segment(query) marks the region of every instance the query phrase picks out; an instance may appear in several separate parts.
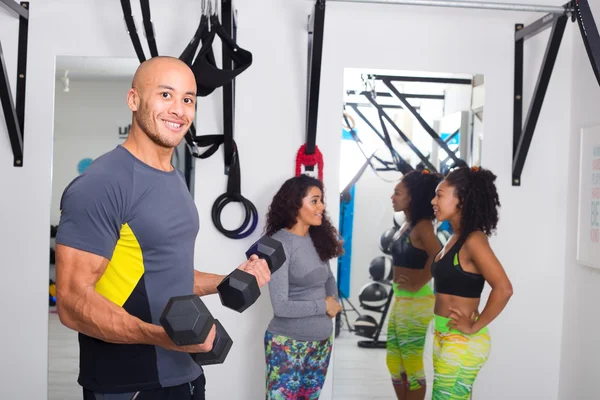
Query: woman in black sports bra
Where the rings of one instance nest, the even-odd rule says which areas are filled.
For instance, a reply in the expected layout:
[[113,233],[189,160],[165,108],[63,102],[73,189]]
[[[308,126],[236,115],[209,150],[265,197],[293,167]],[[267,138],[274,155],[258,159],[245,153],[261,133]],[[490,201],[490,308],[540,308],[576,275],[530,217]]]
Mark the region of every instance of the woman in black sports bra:
[[[463,167],[453,170],[439,185],[432,203],[435,215],[439,221],[449,221],[454,232],[440,253],[435,257],[431,267],[435,290],[434,324],[435,330],[433,355],[434,379],[432,400],[459,399],[469,399],[476,376],[488,358],[491,344],[487,326],[502,312],[512,294],[512,286],[502,266],[494,254],[487,239],[497,227],[499,198],[494,184],[496,177],[491,171],[477,167]],[[479,314],[480,297],[486,281],[493,288],[483,311]]]
[[434,196],[436,187],[443,177],[425,170],[409,172],[396,186],[392,199],[394,210],[404,212],[406,220],[391,246],[393,260],[394,280],[393,287],[395,298],[389,314],[386,349],[387,353],[386,362],[391,375],[395,391],[399,400],[423,400],[426,392],[426,385],[423,361],[423,354],[427,330],[433,316],[434,295],[429,282],[431,280],[430,263],[442,247],[435,234],[433,223],[434,216],[429,200]]

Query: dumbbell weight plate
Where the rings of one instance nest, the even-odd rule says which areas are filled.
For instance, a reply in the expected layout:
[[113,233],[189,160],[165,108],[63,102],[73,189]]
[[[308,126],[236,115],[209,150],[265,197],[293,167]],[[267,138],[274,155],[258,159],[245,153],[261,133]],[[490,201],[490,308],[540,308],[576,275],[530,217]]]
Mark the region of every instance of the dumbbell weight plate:
[[200,365],[205,365],[222,364],[226,358],[233,344],[232,340],[218,320],[215,320],[216,330],[216,334],[212,350],[206,353],[196,353],[192,355],[193,359]]
[[247,258],[254,254],[266,260],[271,273],[277,271],[286,260],[285,252],[282,244],[278,241],[268,236],[264,236],[253,244],[245,254]]
[[[217,287],[221,302],[226,307],[237,311],[241,313],[254,304],[260,296],[260,291],[256,278],[252,275],[242,270],[236,269],[225,278]],[[282,243],[268,236],[264,236],[253,244],[246,253],[247,259],[254,254],[265,260],[269,267],[271,274],[279,269],[286,259]]]
[[260,291],[256,278],[252,275],[239,269],[236,269],[225,278],[217,287],[218,293],[222,304],[228,308],[235,310],[241,313],[252,305],[260,295]]
[[167,304],[159,320],[161,324],[173,342],[179,346],[185,345],[200,344],[204,342],[210,331],[215,320],[200,298],[196,295],[185,295],[171,298]]

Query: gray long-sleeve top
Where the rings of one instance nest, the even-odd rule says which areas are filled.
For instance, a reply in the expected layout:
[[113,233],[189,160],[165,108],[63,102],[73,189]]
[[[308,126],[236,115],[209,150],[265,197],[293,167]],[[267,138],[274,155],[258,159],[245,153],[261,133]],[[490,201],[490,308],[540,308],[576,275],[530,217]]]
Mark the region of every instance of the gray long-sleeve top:
[[272,237],[283,244],[287,260],[271,277],[269,288],[274,315],[268,327],[269,332],[304,341],[314,341],[327,339],[332,333],[333,327],[332,319],[326,314],[325,296],[337,296],[337,286],[328,262],[321,261],[310,236],[301,236],[284,229],[275,233]]

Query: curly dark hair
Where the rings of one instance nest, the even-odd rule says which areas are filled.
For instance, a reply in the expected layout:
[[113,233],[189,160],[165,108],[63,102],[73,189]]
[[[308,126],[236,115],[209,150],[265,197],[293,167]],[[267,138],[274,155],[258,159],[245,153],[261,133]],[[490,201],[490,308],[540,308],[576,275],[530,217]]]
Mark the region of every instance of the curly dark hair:
[[414,226],[423,219],[434,220],[433,208],[430,201],[435,197],[436,186],[441,182],[443,178],[441,174],[430,172],[426,170],[419,171],[415,170],[408,173],[402,177],[401,182],[406,188],[411,199],[408,206],[408,213],[407,217],[409,217],[411,226]]
[[[324,200],[324,187],[321,181],[304,174],[288,179],[274,196],[269,208],[266,218],[265,234],[271,236],[278,231],[285,228],[289,229],[293,227],[297,222],[298,211],[302,206],[303,199],[312,187],[316,187],[320,189]],[[320,226],[311,226],[308,231],[319,256],[322,261],[327,261],[343,254],[343,243],[339,238],[338,232],[329,219],[324,209],[322,216],[322,222]]]
[[489,170],[478,167],[463,167],[452,170],[445,179],[449,186],[455,187],[455,192],[459,200],[459,207],[461,211],[460,230],[459,240],[464,242],[470,233],[478,230],[482,231],[486,236],[490,236],[496,229],[499,218],[498,209],[500,202],[496,187],[494,183],[496,179],[496,175]]

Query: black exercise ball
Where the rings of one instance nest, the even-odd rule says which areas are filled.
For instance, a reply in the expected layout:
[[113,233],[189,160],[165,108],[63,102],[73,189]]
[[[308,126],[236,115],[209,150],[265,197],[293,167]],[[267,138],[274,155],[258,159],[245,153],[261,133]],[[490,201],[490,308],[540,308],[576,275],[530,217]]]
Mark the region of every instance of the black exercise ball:
[[394,227],[394,228],[387,229],[381,236],[379,245],[382,252],[386,254],[391,254],[391,245],[393,241],[394,236],[398,230],[399,228]]
[[376,319],[369,315],[363,315],[358,317],[354,324],[355,333],[356,335],[368,338],[374,338],[378,325]]
[[370,282],[362,287],[359,293],[359,301],[362,306],[368,309],[379,308],[383,307],[386,303],[388,294],[386,287],[382,284],[378,282]]
[[380,256],[373,259],[370,264],[369,271],[371,278],[375,281],[381,282],[382,281],[389,281],[393,279],[392,259],[387,256]]

